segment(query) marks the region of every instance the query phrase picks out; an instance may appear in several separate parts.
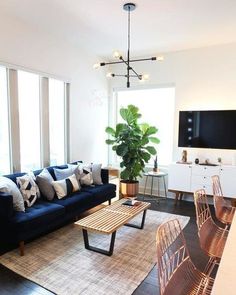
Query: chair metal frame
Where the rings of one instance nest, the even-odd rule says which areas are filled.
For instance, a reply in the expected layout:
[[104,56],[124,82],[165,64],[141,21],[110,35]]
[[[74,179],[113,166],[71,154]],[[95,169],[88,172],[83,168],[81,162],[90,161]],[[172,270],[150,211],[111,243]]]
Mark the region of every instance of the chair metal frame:
[[166,222],[159,226],[156,237],[157,245],[157,262],[160,286],[160,294],[163,295],[200,295],[210,295],[214,280],[208,275],[197,269],[193,263],[190,257],[185,238],[178,219],[174,219]]
[[204,272],[209,273],[214,269],[215,265],[219,264],[223,251],[228,234],[228,229],[223,229],[217,225],[215,223],[212,218],[210,209],[208,203],[206,194],[204,189],[199,189],[194,194],[194,200],[196,212],[196,220],[198,228],[198,233],[201,249],[210,257],[205,269]]
[[214,201],[215,213],[217,218],[221,223],[225,225],[226,228],[228,228],[230,224],[231,225],[235,211],[236,208],[230,205],[224,198],[220,182],[220,179],[218,175],[217,175],[212,176],[213,197]]

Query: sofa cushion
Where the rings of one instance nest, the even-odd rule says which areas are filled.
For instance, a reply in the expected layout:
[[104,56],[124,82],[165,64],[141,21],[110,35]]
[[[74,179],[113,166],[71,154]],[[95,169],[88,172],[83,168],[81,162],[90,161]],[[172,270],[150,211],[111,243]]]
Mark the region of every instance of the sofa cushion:
[[76,212],[83,211],[79,208],[89,207],[93,200],[93,195],[87,192],[83,192],[79,191],[74,193],[73,194],[62,199],[54,199],[52,202],[65,207],[66,213],[67,211],[69,213],[78,211]]
[[25,212],[15,212],[15,213],[12,219],[12,223],[15,227],[16,225],[17,230],[23,231],[27,231],[44,225],[56,219],[60,216],[64,215],[65,211],[64,207],[57,204],[47,202],[39,200],[32,207],[26,208]]
[[95,201],[99,201],[98,200],[102,202],[102,201],[107,200],[113,197],[116,190],[116,185],[108,183],[108,184],[99,185],[91,186],[86,186],[82,187],[81,191],[88,192],[92,194]]

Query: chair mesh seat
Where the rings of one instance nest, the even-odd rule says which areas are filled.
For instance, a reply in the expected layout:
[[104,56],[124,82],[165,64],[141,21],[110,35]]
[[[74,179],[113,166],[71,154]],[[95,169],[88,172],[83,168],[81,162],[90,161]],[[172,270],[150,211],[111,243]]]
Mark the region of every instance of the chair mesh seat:
[[157,231],[157,262],[160,285],[160,294],[163,295],[204,295],[210,295],[214,280],[209,275],[204,273],[197,269],[191,260],[183,233],[178,220],[174,219],[162,224]]

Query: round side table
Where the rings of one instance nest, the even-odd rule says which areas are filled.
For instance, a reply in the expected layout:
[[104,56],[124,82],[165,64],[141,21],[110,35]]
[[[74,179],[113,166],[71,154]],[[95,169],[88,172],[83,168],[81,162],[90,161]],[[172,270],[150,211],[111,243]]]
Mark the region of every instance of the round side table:
[[[149,177],[151,178],[151,192],[149,196],[153,198],[153,197],[162,198],[167,198],[167,194],[165,178],[168,174],[166,172],[162,172],[162,171],[157,172],[149,171],[151,172],[144,173],[145,178],[146,176],[145,182],[144,193],[143,200],[146,194],[146,189]],[[158,182],[158,196],[153,196],[153,183],[154,178],[157,178]],[[164,196],[161,196],[160,193],[160,180],[164,181],[163,182],[164,190]]]

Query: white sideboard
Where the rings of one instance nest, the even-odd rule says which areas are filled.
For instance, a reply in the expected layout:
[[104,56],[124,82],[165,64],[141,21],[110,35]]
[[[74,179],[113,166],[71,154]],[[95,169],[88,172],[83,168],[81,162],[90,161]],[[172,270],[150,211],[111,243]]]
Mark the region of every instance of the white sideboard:
[[227,197],[231,197],[231,198],[236,196],[236,166],[219,165],[219,166],[198,165],[192,164],[182,164],[174,163],[169,166],[168,190],[173,191],[177,193],[188,192],[192,193],[197,190],[203,188],[207,194],[211,195],[213,194],[212,187],[212,183],[211,176],[215,175],[219,175],[223,193]]

